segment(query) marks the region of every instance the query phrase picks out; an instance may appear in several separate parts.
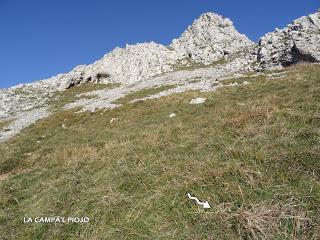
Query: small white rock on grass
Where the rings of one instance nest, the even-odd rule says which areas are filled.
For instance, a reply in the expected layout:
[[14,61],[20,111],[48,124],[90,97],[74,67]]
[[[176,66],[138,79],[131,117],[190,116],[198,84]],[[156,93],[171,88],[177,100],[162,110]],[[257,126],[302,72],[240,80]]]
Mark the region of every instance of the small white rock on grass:
[[171,113],[169,116],[169,118],[173,118],[177,116],[176,115],[175,113]]
[[206,98],[197,98],[193,99],[188,103],[193,104],[201,104],[205,102],[206,100]]
[[112,118],[110,121],[111,124],[118,120],[118,118]]

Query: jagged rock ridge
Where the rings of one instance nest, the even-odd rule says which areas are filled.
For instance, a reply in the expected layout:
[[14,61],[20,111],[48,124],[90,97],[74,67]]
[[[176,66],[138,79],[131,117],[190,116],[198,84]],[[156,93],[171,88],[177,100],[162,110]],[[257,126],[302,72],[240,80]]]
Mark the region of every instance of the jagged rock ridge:
[[146,79],[162,73],[170,72],[175,70],[174,65],[178,62],[187,65],[191,62],[200,63],[207,65],[219,60],[223,59],[226,55],[240,51],[247,47],[254,45],[247,37],[237,32],[230,20],[214,13],[206,13],[201,15],[199,19],[195,20],[193,24],[183,33],[179,39],[174,39],[171,45],[168,47],[152,42],[133,45],[127,45],[126,48],[118,48],[107,54],[101,59],[90,65],[86,66],[79,66],[61,79],[61,84],[60,89],[64,89],[77,84],[85,82],[110,82],[131,83]]
[[319,11],[308,16],[304,16],[294,21],[282,30],[277,29],[273,32],[267,34],[260,39],[258,46],[258,61],[260,64],[259,69],[282,68],[302,61],[311,62],[320,62],[320,13]]
[[[82,65],[77,67],[69,73],[65,74],[59,75],[59,81],[51,81],[59,84],[59,89],[63,90],[72,86],[85,82],[100,82],[104,83],[115,82],[126,84],[132,83],[147,79],[160,74],[171,72],[176,70],[174,66],[178,63],[187,66],[195,64],[200,64],[204,67],[221,60],[230,60],[235,54],[244,61],[241,65],[245,71],[256,70],[262,70],[270,68],[281,68],[301,61],[316,62],[320,62],[320,12],[315,13],[295,20],[285,28],[281,30],[277,29],[273,32],[269,33],[262,37],[257,45],[256,45],[244,35],[239,33],[235,28],[231,20],[223,17],[214,13],[207,13],[203,14],[197,19],[193,23],[178,39],[174,39],[168,47],[153,42],[149,43],[142,43],[134,45],[127,45],[126,48],[117,48],[104,56],[103,58],[88,66]],[[239,70],[239,65],[235,65],[235,70]],[[254,65],[258,63],[258,67]]]

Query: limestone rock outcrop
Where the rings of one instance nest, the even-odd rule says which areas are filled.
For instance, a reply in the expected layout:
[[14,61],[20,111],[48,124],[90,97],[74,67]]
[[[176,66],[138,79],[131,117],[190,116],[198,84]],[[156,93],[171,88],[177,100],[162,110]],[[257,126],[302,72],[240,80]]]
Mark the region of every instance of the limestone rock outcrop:
[[100,60],[87,67],[87,77],[90,76],[97,78],[94,76],[99,73],[107,73],[110,77],[105,81],[111,81],[125,83],[130,83],[144,79],[147,79],[155,75],[172,70],[171,66],[178,59],[175,53],[163,45],[152,42],[150,43],[142,43],[134,45],[127,45],[126,48],[118,48],[107,54]]
[[183,33],[179,39],[174,39],[170,47],[180,56],[194,60],[196,62],[208,65],[214,62],[222,59],[226,56],[233,53],[240,52],[255,44],[244,35],[239,33],[235,28],[231,20],[214,13],[205,13],[200,16],[200,18],[196,19],[190,27]]
[[59,89],[62,90],[86,82],[100,82],[105,83],[114,82],[126,84],[132,83],[164,73],[176,70],[174,66],[178,63],[184,65],[189,66],[193,64],[202,64],[203,67],[219,60],[225,59],[231,54],[242,51],[244,49],[254,45],[247,37],[239,33],[233,25],[232,21],[219,15],[212,13],[205,13],[198,19],[183,33],[179,39],[173,40],[171,45],[167,47],[153,42],[149,43],[142,43],[134,45],[128,45],[124,48],[117,48],[107,54],[101,59],[92,64],[86,66],[82,65],[77,67],[70,72],[59,77],[60,81]]
[[260,70],[285,67],[300,62],[320,62],[320,13],[319,11],[308,16],[304,16],[295,20],[282,30],[277,29],[273,32],[267,34],[261,38],[258,44],[258,52],[257,59],[259,63],[259,68]]

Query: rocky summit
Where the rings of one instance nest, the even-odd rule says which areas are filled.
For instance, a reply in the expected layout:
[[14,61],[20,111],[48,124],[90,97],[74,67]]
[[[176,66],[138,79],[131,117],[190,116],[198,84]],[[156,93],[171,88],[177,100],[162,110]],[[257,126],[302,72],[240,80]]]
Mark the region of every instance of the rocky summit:
[[113,88],[85,93],[75,100],[65,104],[64,109],[78,108],[82,111],[89,111],[93,112],[99,109],[108,109],[121,106],[117,100],[137,91],[144,89],[171,86],[170,88],[156,94],[139,99],[132,99],[132,102],[160,97],[179,92],[191,90],[213,91],[228,84],[223,84],[224,79],[238,77],[245,73],[254,72],[259,72],[270,69],[277,69],[301,62],[310,62],[315,63],[320,61],[320,11],[308,16],[304,16],[294,21],[282,30],[276,29],[273,33],[268,33],[256,44],[236,30],[231,20],[214,13],[204,13],[189,26],[178,39],[174,39],[170,45],[166,46],[152,42],[133,45],[128,45],[124,48],[117,48],[105,55],[99,60],[89,65],[81,65],[76,67],[68,73],[60,74],[51,78],[0,90],[0,121],[10,121],[6,131],[0,130],[0,140],[6,140],[39,119],[52,114],[52,101],[58,101],[57,92],[66,91],[72,87],[86,83],[115,84]]
[[235,28],[231,20],[229,19],[213,13],[206,13],[201,15],[199,19],[195,20],[193,24],[183,33],[179,39],[174,39],[170,46],[176,53],[180,59],[189,59],[193,61],[207,65],[222,59],[230,54],[240,52],[255,44],[244,35],[239,33]]

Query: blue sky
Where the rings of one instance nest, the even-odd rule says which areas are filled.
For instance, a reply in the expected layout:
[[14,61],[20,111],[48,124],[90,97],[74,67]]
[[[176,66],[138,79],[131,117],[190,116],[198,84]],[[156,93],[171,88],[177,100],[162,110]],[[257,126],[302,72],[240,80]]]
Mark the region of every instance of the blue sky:
[[0,0],[0,88],[50,77],[60,73],[69,71],[78,64],[88,64],[100,58],[107,52],[118,46],[123,47],[126,43],[133,44],[139,42],[153,41],[164,44],[169,44],[173,38],[177,38],[201,13],[212,11],[230,18],[240,32],[245,34],[251,39],[256,41],[267,32],[273,31],[275,27],[283,27],[294,19],[315,12],[320,6],[320,0],[270,0],[266,1],[246,0],[165,0],[158,1],[146,0],[119,0],[115,1],[99,0]]

